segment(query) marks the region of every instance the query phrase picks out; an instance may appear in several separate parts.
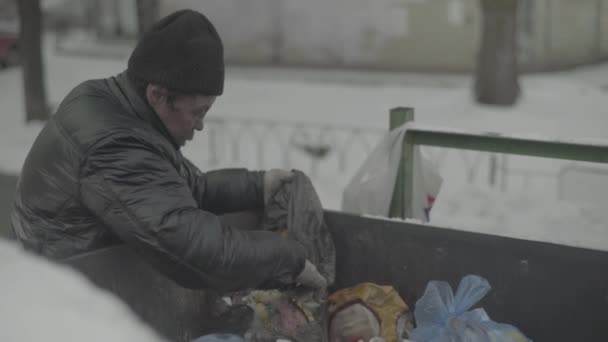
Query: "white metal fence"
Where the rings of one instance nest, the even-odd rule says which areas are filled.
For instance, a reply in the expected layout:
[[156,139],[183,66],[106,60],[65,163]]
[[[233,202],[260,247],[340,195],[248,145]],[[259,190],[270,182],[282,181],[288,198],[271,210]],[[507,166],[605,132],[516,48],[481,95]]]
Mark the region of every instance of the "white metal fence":
[[[225,117],[209,119],[206,125],[203,143],[197,147],[198,162],[206,168],[214,168],[232,166],[242,166],[254,169],[266,169],[274,167],[297,168],[307,173],[313,179],[324,179],[334,183],[337,189],[341,189],[363,162],[386,131],[363,127],[324,124]],[[548,198],[564,199],[564,170],[572,167],[572,163],[558,160],[540,161],[536,158],[432,147],[423,147],[424,154],[442,173],[444,178],[457,179],[463,183],[489,186],[503,192],[516,192],[541,190],[547,194]]]

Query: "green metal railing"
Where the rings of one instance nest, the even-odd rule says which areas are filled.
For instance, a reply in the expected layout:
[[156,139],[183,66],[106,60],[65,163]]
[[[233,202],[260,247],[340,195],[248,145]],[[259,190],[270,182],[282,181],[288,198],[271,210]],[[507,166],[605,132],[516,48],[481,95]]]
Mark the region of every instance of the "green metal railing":
[[[501,153],[526,156],[549,158],[601,163],[608,163],[608,144],[586,144],[574,142],[504,136],[497,133],[489,133],[479,134],[455,131],[423,129],[413,127],[408,129],[403,141],[403,152],[389,213],[389,217],[412,218],[412,200],[413,162],[412,158],[414,145],[419,145],[481,151],[482,152]],[[390,130],[394,129],[406,123],[414,121],[414,108],[397,107],[390,110]],[[403,203],[408,203],[407,207]]]

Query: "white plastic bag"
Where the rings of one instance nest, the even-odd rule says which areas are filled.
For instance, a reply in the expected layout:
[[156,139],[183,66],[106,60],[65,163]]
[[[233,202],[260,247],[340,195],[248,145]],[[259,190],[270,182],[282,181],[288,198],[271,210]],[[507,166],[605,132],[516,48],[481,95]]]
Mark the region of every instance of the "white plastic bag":
[[[407,125],[404,125],[387,133],[364,162],[347,186],[343,194],[342,210],[349,213],[388,216],[402,153],[402,142],[407,130]],[[414,146],[414,156],[404,156],[408,159],[414,157],[412,198],[414,202],[413,209],[413,218],[425,222],[430,221],[430,211],[440,189],[443,180],[434,166],[421,155],[420,147]]]

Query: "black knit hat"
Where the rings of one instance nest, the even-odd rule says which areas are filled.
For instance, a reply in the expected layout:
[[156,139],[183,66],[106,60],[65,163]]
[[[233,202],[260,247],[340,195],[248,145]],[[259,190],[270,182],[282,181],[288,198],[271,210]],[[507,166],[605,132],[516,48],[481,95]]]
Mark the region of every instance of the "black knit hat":
[[155,24],[140,40],[129,58],[127,71],[130,75],[151,83],[159,84],[172,90],[189,94],[199,94],[213,96],[221,95],[223,91],[224,74],[223,46],[217,31],[209,20],[201,13],[190,10],[180,10],[165,17]]

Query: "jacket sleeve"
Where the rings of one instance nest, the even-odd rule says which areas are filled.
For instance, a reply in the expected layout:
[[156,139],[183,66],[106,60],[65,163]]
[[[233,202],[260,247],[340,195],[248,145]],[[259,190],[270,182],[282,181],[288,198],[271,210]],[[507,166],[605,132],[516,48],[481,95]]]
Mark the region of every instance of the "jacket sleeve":
[[185,178],[181,177],[173,165],[154,148],[132,137],[125,137],[102,144],[89,153],[81,168],[81,198],[85,206],[108,228],[160,271],[183,286],[191,288],[212,288],[222,292],[261,287],[278,280],[292,278],[303,268],[306,253],[300,244],[292,240],[287,240],[272,232],[260,231],[245,231],[222,226],[217,216],[198,207]]
[[201,209],[207,210],[216,214],[221,214],[240,211],[255,210],[264,208],[263,197],[263,171],[251,171],[244,169],[224,169],[211,171],[203,173],[195,165],[184,157],[184,165],[188,174],[189,182],[192,186],[193,194]]

